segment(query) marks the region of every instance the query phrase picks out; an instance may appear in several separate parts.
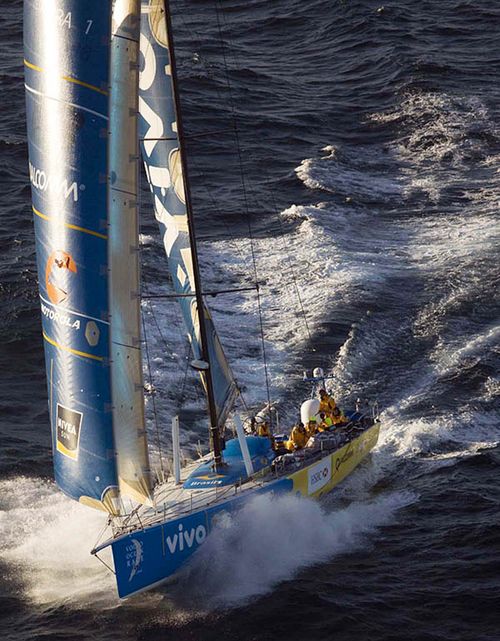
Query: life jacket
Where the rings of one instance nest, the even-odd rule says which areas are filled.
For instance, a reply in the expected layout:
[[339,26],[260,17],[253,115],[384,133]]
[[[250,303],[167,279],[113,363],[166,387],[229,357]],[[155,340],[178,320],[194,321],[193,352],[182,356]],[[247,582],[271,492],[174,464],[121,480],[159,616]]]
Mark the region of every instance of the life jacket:
[[323,412],[328,415],[332,414],[333,410],[336,408],[336,404],[334,399],[326,394],[320,401],[319,413]]
[[302,449],[306,444],[309,438],[307,434],[305,429],[301,430],[298,425],[293,427],[289,440],[285,444],[286,449],[290,451],[294,451],[297,449]]
[[304,447],[308,439],[307,433],[306,433],[305,429],[301,430],[298,426],[295,426],[292,431],[290,438],[298,449]]
[[340,414],[332,414],[332,420],[331,418],[333,425],[338,425],[343,424],[347,422],[346,418],[342,412],[338,413]]
[[257,435],[261,437],[269,437],[271,436],[269,427],[267,423],[268,422],[260,423],[257,429]]
[[316,421],[312,421],[310,420],[307,425],[306,428],[306,434],[308,438],[312,436],[316,433],[317,429],[317,425]]

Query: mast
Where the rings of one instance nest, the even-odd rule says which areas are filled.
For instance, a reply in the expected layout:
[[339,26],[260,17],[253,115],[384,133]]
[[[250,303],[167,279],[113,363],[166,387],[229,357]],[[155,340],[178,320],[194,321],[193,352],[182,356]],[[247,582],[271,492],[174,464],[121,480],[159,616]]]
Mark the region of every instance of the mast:
[[178,135],[187,215],[188,229],[191,245],[195,294],[200,332],[201,354],[203,361],[207,363],[208,367],[204,372],[205,376],[209,421],[210,419],[210,440],[214,455],[214,460],[216,468],[222,464],[221,443],[213,384],[205,318],[205,309],[203,300],[194,221],[189,181],[188,167],[184,139],[184,133],[180,100],[179,94],[174,43],[169,0],[164,0],[166,13],[168,47],[170,56],[170,70],[172,82]]

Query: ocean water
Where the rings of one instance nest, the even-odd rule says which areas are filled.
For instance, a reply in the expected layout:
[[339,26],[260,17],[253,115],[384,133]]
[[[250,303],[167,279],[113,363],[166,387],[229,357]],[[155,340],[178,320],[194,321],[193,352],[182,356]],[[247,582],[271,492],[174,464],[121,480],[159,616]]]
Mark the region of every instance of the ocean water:
[[[500,631],[500,423],[499,336],[500,8],[495,0],[397,0],[384,4],[367,0],[172,0],[187,133],[227,130],[236,115],[246,188],[243,192],[234,134],[190,139],[189,157],[204,279],[211,287],[241,285],[251,281],[250,233],[254,237],[273,399],[286,426],[305,392],[301,384],[302,369],[320,365],[333,372],[335,396],[345,405],[359,398],[377,399],[383,414],[380,442],[372,455],[339,489],[320,504],[288,497],[272,501],[261,497],[212,535],[174,586],[119,603],[111,574],[88,554],[103,525],[102,516],[64,498],[53,483],[25,139],[21,1],[1,2],[0,221],[0,339],[0,622],[2,640],[192,640],[422,640],[499,641]],[[174,303],[147,300],[143,305],[161,425],[166,427],[174,411],[181,411],[184,451],[188,457],[205,434],[201,394],[188,372],[185,384],[186,344],[180,335],[181,317]],[[255,298],[241,293],[210,300],[221,337],[248,403],[257,406],[266,399]],[[146,294],[169,289],[165,262],[145,189],[143,197],[142,258]],[[162,429],[162,447],[168,451],[168,437]]]

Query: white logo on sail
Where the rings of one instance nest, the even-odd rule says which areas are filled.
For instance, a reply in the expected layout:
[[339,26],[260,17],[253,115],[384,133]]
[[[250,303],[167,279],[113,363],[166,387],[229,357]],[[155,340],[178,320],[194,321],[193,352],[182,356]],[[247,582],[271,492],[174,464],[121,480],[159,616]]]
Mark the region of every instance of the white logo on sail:
[[30,183],[37,189],[43,192],[49,192],[62,195],[64,199],[72,198],[74,202],[78,201],[79,188],[76,181],[70,183],[65,179],[47,174],[44,170],[36,168],[30,161],[29,166]]
[[50,320],[54,321],[59,324],[72,329],[76,330],[80,330],[80,320],[75,320],[69,316],[63,313],[54,310],[41,303],[41,310],[43,315]]

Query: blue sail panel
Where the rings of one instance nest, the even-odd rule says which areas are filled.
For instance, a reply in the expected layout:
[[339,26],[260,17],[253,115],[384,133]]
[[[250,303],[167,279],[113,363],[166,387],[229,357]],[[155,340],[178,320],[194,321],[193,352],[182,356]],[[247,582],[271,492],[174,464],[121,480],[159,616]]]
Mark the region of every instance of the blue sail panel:
[[[187,215],[177,124],[168,46],[165,4],[163,0],[142,0],[141,27],[141,67],[139,91],[139,105],[140,113],[139,126],[140,144],[146,172],[153,198],[155,214],[159,224],[169,264],[174,290],[178,294],[184,321],[195,359],[200,359],[202,354],[193,270],[193,261]],[[223,424],[237,394],[237,388],[208,309],[204,309],[211,376],[219,425]]]
[[110,380],[107,263],[107,150],[110,0],[59,0],[49,3],[25,0],[24,24],[25,75],[30,175],[35,231],[43,336],[45,351],[56,482],[65,493],[77,500],[111,512],[116,512],[117,480],[112,425]]

